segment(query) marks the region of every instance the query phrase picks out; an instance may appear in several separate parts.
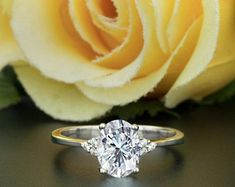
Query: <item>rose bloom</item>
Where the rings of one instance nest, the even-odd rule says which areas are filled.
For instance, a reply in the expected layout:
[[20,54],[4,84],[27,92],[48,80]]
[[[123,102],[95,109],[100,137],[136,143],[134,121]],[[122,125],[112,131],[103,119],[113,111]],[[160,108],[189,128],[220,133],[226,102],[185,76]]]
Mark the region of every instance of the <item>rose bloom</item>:
[[143,97],[150,97],[161,100],[165,103],[165,106],[171,108],[188,99],[200,100],[221,88],[235,79],[235,0],[0,0],[0,69],[9,63],[15,70],[20,81],[37,106],[46,113],[57,119],[73,121],[86,121],[101,116],[110,111],[113,106],[125,105],[138,100]]

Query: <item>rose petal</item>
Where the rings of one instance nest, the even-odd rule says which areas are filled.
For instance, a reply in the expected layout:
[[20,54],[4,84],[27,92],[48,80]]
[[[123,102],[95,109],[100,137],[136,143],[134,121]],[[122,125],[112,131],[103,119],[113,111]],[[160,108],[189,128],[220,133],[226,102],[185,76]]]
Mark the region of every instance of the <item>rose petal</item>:
[[66,1],[56,0],[36,0],[32,1],[26,0],[15,0],[14,2],[12,20],[12,26],[16,37],[24,53],[32,65],[36,67],[45,75],[60,81],[71,83],[86,79],[90,79],[112,73],[114,71],[109,69],[90,64],[90,59],[94,57],[95,53],[91,49],[88,44],[83,41],[78,35],[76,37],[68,32],[65,27],[61,10],[61,6],[63,6]]
[[19,79],[28,93],[39,108],[48,114],[56,119],[72,121],[87,121],[92,119],[103,115],[112,108],[111,106],[99,104],[92,101],[87,98],[77,90],[77,88],[73,85],[66,84],[54,81],[55,80],[48,79],[41,75],[39,71],[28,66],[22,66],[20,67],[15,67],[15,69]]
[[211,63],[212,65],[231,61],[235,59],[235,10],[235,1],[233,0],[227,0],[225,1],[220,1],[220,29],[218,43],[216,51],[213,59]]
[[142,17],[146,19],[142,19],[142,24],[145,31],[146,29],[146,34],[144,31],[144,39],[148,40],[148,37],[145,36],[149,34],[149,41],[145,41],[146,48],[143,54],[144,58],[144,61],[139,72],[137,76],[144,76],[159,69],[169,57],[169,56],[164,54],[160,47],[160,46],[156,37],[156,28],[154,27],[155,23],[155,19],[154,8],[152,5],[152,1],[151,0],[147,1],[142,1],[136,0],[136,5],[139,12],[140,17]]
[[217,64],[208,68],[205,72],[196,79],[192,81],[192,85],[189,87],[193,88],[193,91],[190,91],[193,96],[194,100],[202,100],[204,97],[209,95],[221,89],[226,85],[235,79],[235,60],[229,62]]
[[[208,68],[201,74],[196,78],[190,82],[191,83],[184,86],[184,87],[180,89],[180,91],[175,94],[175,100],[180,101],[190,98],[197,100],[200,100],[212,93],[217,91],[222,88],[233,80],[235,79],[235,61],[231,61],[224,63],[218,64]],[[172,105],[169,106],[172,107]]]
[[129,23],[129,18],[128,20],[129,15],[129,11],[127,11],[127,8],[130,0],[125,1],[115,0],[111,0],[113,3],[116,9],[117,15],[116,21],[116,25],[120,26],[118,27],[122,27],[124,28],[128,27]]
[[2,13],[3,11],[3,13],[8,15],[9,17],[11,14],[12,7],[13,1],[14,0],[0,0],[0,8]]
[[131,102],[136,101],[147,94],[153,90],[162,79],[166,73],[171,63],[175,61],[178,58],[178,54],[182,54],[182,52],[187,46],[184,45],[188,44],[188,40],[191,39],[191,34],[193,30],[194,32],[194,25],[197,23],[193,24],[192,25],[186,33],[182,40],[177,47],[165,64],[158,70],[143,78],[141,78],[134,80],[129,83],[128,83],[121,87],[115,88],[97,88],[91,87],[83,83],[78,83],[77,85],[80,90],[89,98],[97,102],[112,105],[124,105]]
[[156,28],[157,38],[159,42],[161,48],[165,53],[169,53],[169,47],[166,30],[167,30],[168,23],[172,14],[173,9],[175,0],[152,0],[152,4],[153,3],[156,20]]
[[155,96],[162,96],[166,94],[173,85],[175,81],[176,81],[180,74],[183,70],[185,66],[189,61],[194,51],[197,44],[203,19],[200,16],[190,27],[189,36],[188,36],[184,46],[183,46],[182,50],[179,51],[176,58],[175,57],[169,68],[166,75],[165,74],[164,78],[156,89],[155,94],[152,95]]
[[219,0],[205,0],[203,1],[204,18],[199,40],[193,55],[188,63],[173,86],[167,94],[165,98],[165,105],[168,107],[173,107],[182,101],[188,98],[184,93],[183,88],[199,75],[203,72],[211,61],[213,57],[217,44],[218,37],[219,31]]
[[[106,10],[111,11],[113,10],[109,7],[106,7],[106,6],[111,4],[108,3],[103,1],[97,0],[87,0],[87,6],[89,10],[92,17],[93,22],[102,32],[101,33],[106,42],[113,48],[117,46],[122,42],[125,37],[127,33],[127,32],[126,28],[121,26],[122,25],[116,24],[119,22],[116,22],[116,18],[110,18],[105,15],[102,14],[102,5]],[[116,2],[114,4],[118,6],[116,7],[120,7],[119,3],[120,4],[128,5],[129,4],[125,1],[120,2],[114,1],[110,3]],[[128,16],[127,19],[128,21]]]
[[[167,59],[167,55],[165,55],[162,51],[156,38],[156,31],[154,25],[155,23],[154,10],[150,3],[150,0],[148,2],[144,1],[136,1],[137,9],[140,16],[143,27],[144,41],[144,45],[142,50],[137,58],[132,62],[124,68],[110,75],[95,79],[86,81],[86,84],[93,87],[104,87],[108,88],[113,87],[119,87],[125,84],[135,77],[139,77],[147,75],[153,72],[162,67],[162,66]],[[134,44],[138,44],[135,41]],[[125,59],[123,56],[122,60]]]
[[109,50],[104,41],[100,35],[100,32],[95,26],[92,22],[92,19],[86,6],[86,1],[84,0],[69,0],[69,11],[73,22],[76,29],[83,39],[90,44],[94,51],[101,54],[105,54],[109,52]]
[[4,11],[3,13],[0,7],[0,70],[6,65],[10,63],[14,63],[15,61],[22,60],[24,59],[23,55],[16,42],[12,34],[12,32],[9,25],[9,19],[8,15],[4,14]]
[[129,16],[127,19],[129,20],[128,33],[124,41],[118,47],[114,49],[108,54],[93,60],[93,63],[95,63],[99,65],[111,68],[118,69],[122,68],[134,61],[141,51],[143,44],[142,30],[141,21],[138,14],[134,1],[127,1],[129,2],[127,8],[126,6],[127,11],[125,12],[129,12]]
[[[169,21],[169,26],[168,24],[167,32],[169,44],[171,51],[175,49],[179,42],[182,38],[187,30],[194,20],[198,18],[202,13],[202,9],[201,5],[203,0],[192,0],[194,1],[186,0],[175,0],[175,3],[173,13]],[[212,2],[213,1],[209,2],[212,3]]]

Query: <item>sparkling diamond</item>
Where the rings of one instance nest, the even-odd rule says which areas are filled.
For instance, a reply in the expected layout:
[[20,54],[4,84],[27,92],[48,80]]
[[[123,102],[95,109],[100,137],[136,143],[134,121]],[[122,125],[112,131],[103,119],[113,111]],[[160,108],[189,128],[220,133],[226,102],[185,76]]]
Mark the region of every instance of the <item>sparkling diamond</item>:
[[134,172],[138,172],[139,170],[138,166],[139,162],[140,156],[145,154],[150,151],[156,148],[156,144],[152,143],[148,140],[138,136],[138,125],[133,125],[123,120],[115,120],[101,126],[100,127],[100,136],[93,138],[82,144],[82,147],[93,155],[97,156],[100,164],[100,173],[107,173],[112,176],[120,178],[121,177],[125,177],[129,175]]
[[94,137],[96,138],[93,138],[82,144],[82,147],[87,151],[91,153],[91,155],[97,156],[97,147],[98,147],[100,142],[99,139],[100,141],[99,137]]
[[124,177],[132,173],[138,169],[139,157],[139,140],[138,136],[137,131],[132,128],[132,125],[125,121],[120,120],[116,120],[106,124],[105,128],[101,129],[100,136],[101,141],[100,146],[98,149],[99,154],[98,155],[98,159],[100,163],[102,170],[106,171],[110,175],[116,177]]
[[155,149],[156,145],[145,139],[139,137],[138,133],[138,129],[136,125],[132,125],[124,120],[116,120],[108,123],[102,126],[100,130],[100,136],[92,139],[83,144],[83,148],[90,152],[92,154],[98,157],[99,162],[101,167],[100,170],[103,173],[107,173],[112,176],[117,177],[124,177],[129,175],[134,172],[138,172],[138,165],[140,156],[154,149]]

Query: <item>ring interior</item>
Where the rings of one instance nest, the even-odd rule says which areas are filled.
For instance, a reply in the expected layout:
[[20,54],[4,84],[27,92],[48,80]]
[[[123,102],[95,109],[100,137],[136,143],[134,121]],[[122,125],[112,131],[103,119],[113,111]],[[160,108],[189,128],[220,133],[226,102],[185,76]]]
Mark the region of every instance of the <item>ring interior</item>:
[[[166,128],[161,127],[163,128],[148,126],[139,126],[138,136],[151,140],[156,140],[163,139],[175,136],[176,134],[176,132],[174,130]],[[79,139],[88,140],[94,137],[100,136],[99,135],[100,131],[98,126],[89,126],[85,127],[85,125],[83,128],[79,127],[75,128],[65,129],[65,130],[61,132],[61,134],[67,137]]]
[[75,128],[67,129],[63,131],[62,132],[61,134],[67,137],[78,139],[88,140],[94,137],[100,136],[99,135],[99,128],[95,126],[94,127],[90,127],[84,128],[86,127],[80,128]]
[[156,140],[168,138],[172,137],[176,135],[176,132],[172,130],[168,129],[158,129],[154,130],[140,129],[138,133],[140,137],[143,137],[150,140]]

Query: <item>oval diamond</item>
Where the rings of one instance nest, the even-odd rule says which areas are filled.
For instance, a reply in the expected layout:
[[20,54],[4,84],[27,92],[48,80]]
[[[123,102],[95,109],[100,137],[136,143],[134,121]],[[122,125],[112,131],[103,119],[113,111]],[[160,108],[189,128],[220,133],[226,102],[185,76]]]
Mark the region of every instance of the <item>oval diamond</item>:
[[106,124],[104,128],[100,130],[100,139],[99,145],[97,148],[97,156],[103,172],[107,172],[110,175],[116,177],[124,177],[138,170],[138,166],[140,154],[140,139],[137,132],[137,129],[133,128],[134,126],[127,122],[123,120],[116,120],[110,122]]
[[126,121],[122,120],[115,120],[105,124],[100,125],[100,133],[98,137],[95,137],[82,144],[82,147],[87,151],[98,158],[100,165],[100,173],[107,173],[112,176],[118,178],[127,176],[134,172],[139,172],[138,166],[139,162],[139,157],[155,149],[157,145],[151,142],[151,141],[141,137],[139,137],[138,132],[138,125],[132,125]]

